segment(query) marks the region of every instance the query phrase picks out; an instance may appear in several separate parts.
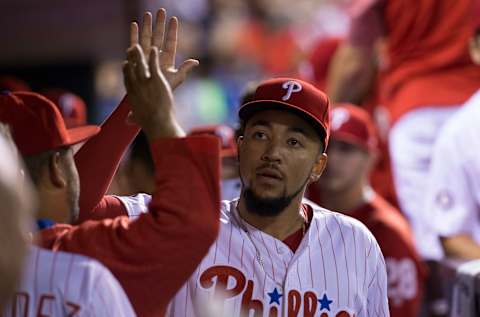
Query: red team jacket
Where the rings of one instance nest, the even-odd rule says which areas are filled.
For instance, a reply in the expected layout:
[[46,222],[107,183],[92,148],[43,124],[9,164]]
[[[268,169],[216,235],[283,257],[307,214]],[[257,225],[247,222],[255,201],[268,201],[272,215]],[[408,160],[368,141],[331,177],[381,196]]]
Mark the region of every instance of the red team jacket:
[[[134,222],[123,216],[106,219],[121,214],[126,215],[126,210],[118,199],[111,197],[102,198],[123,152],[138,131],[138,127],[132,127],[125,124],[125,120],[128,113],[128,107],[124,101],[103,125],[99,137],[87,142],[76,156],[82,186],[81,207],[81,219],[94,218],[105,220],[93,221],[86,221],[78,225],[59,224],[40,232],[39,244],[46,248],[82,254],[99,260],[113,273],[123,287],[138,316],[163,316],[169,301],[192,273],[217,236],[220,200],[219,183],[219,144],[215,138],[201,137],[174,139],[159,139],[152,142],[151,149],[155,165],[156,190],[149,206],[149,213],[141,215]],[[83,191],[85,186],[92,186],[87,190]]]

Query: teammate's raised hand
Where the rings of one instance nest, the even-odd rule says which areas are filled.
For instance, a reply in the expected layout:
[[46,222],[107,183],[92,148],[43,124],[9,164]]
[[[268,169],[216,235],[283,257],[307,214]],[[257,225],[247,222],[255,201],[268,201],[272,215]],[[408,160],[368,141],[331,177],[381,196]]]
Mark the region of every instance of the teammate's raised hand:
[[149,46],[150,54],[148,62],[141,47],[137,44],[127,50],[127,60],[123,66],[124,80],[132,112],[131,119],[135,122],[140,125],[150,139],[154,139],[160,137],[176,137],[183,136],[184,134],[177,122],[173,112],[173,96],[171,87],[164,75],[159,64],[159,52],[156,46]]
[[188,74],[193,68],[199,64],[199,61],[194,59],[186,59],[177,69],[175,65],[176,51],[178,40],[178,33],[179,23],[177,17],[170,17],[167,28],[165,28],[166,20],[166,10],[162,8],[157,12],[156,19],[155,28],[153,29],[152,13],[146,12],[143,17],[142,27],[140,31],[137,22],[131,22],[130,35],[130,49],[139,43],[148,61],[153,45],[159,49],[158,61],[161,71],[173,90],[177,87],[186,79]]

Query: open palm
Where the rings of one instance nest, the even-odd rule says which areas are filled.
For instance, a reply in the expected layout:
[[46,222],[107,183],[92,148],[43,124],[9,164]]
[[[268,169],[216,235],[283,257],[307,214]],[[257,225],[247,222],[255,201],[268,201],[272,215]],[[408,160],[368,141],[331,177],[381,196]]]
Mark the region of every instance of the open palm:
[[192,59],[187,59],[177,68],[175,64],[179,23],[177,17],[171,17],[168,22],[168,26],[166,28],[166,10],[163,8],[157,11],[155,28],[153,30],[152,15],[149,11],[143,15],[142,27],[140,31],[137,22],[132,22],[130,30],[130,48],[138,44],[141,46],[145,57],[151,56],[150,52],[153,46],[158,47],[159,51],[158,58],[158,63],[163,74],[173,90],[180,85],[186,78],[188,74],[193,68],[199,64],[198,60]]

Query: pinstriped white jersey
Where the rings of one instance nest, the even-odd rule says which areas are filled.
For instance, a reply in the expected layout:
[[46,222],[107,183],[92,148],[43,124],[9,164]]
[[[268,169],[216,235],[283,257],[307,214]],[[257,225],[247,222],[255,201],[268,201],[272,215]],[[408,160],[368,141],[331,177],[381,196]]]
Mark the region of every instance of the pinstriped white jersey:
[[135,316],[133,309],[124,291],[116,279],[103,265],[96,261],[79,255],[62,252],[53,252],[32,246],[28,255],[21,283],[15,295],[9,303],[3,313],[3,317],[18,316],[26,317],[47,316],[51,317],[66,316],[72,317],[87,316]]
[[283,242],[249,225],[240,218],[236,209],[237,201],[222,203],[221,227],[219,236],[194,273],[172,301],[169,310],[169,316],[181,317],[192,316],[281,316],[360,317],[389,316],[387,297],[387,283],[385,263],[377,242],[365,226],[352,218],[310,204],[314,211],[312,222],[295,254]]

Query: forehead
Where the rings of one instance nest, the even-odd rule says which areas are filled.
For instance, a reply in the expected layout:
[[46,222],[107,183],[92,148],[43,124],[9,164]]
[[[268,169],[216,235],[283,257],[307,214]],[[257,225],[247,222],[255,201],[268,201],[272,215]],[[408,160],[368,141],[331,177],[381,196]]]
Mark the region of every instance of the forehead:
[[246,123],[246,128],[248,128],[257,125],[266,125],[270,127],[280,127],[286,130],[303,130],[307,135],[316,136],[316,131],[309,122],[300,115],[293,112],[282,110],[262,110],[264,111],[259,111],[251,115],[251,116]]

